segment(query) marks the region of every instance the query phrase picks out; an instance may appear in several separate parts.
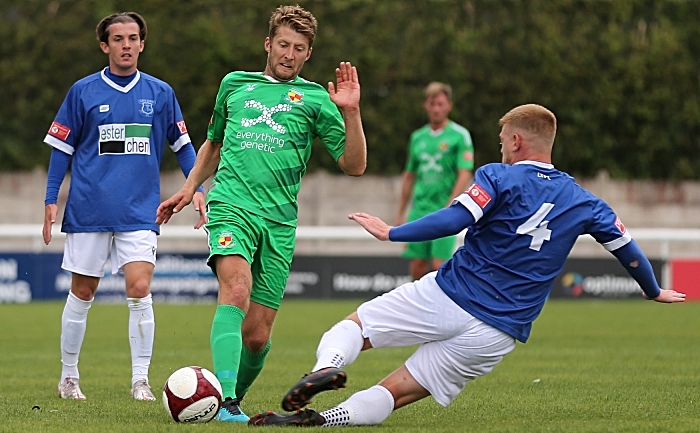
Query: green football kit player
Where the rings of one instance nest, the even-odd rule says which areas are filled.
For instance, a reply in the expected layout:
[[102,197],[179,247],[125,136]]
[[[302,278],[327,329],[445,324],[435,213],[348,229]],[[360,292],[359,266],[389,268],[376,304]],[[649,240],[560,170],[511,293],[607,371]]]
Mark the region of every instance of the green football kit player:
[[[434,82],[425,89],[426,97],[424,106],[429,118],[429,123],[413,132],[410,138],[407,161],[403,177],[402,192],[399,210],[398,225],[403,223],[409,198],[412,202],[407,221],[413,221],[449,205],[453,198],[461,194],[472,179],[471,172],[474,168],[472,139],[468,130],[447,117],[452,107],[451,96],[451,88],[446,84]],[[455,235],[426,242],[407,243],[402,256],[411,260],[411,278],[418,279],[431,269],[435,270],[454,253],[455,243]]]
[[265,48],[268,53],[267,65],[263,73],[232,72],[222,80],[205,142],[199,150],[196,163],[182,189],[158,207],[157,222],[163,223],[189,203],[197,187],[215,173],[207,196],[208,220],[205,228],[209,235],[210,256],[208,262],[219,281],[218,306],[212,323],[211,338],[213,369],[223,388],[224,402],[216,420],[247,423],[248,418],[240,408],[240,401],[262,369],[271,346],[270,335],[290,270],[294,248],[298,209],[297,197],[311,152],[313,140],[317,137],[346,174],[360,177],[366,168],[366,145],[359,108],[360,88],[356,68],[343,61],[336,70],[336,84],[329,82],[328,91],[318,84],[302,79],[298,75],[311,53],[317,25],[314,16],[299,6],[281,6],[272,15]]

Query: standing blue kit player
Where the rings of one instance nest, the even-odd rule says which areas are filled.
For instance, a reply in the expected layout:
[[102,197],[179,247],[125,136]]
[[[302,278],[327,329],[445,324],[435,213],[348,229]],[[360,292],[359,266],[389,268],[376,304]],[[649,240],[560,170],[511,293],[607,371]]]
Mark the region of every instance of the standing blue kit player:
[[[132,362],[131,396],[137,400],[156,400],[147,381],[152,354],[155,326],[150,285],[154,270],[159,226],[155,222],[157,208],[160,202],[160,166],[167,139],[186,177],[197,159],[176,96],[169,84],[137,70],[138,57],[144,48],[147,32],[145,20],[137,13],[125,12],[108,16],[99,23],[96,30],[101,50],[109,57],[109,66],[76,82],[69,91],[45,138],[45,142],[53,147],[48,173],[43,232],[44,241],[48,245],[52,238],[52,225],[56,221],[58,192],[72,158],[70,187],[61,231],[67,232],[62,268],[72,273],[71,288],[62,317],[61,339],[62,371],[57,393],[61,398],[85,400],[79,385],[78,360],[86,328],[87,315],[109,256],[113,273],[124,272],[129,319],[128,329]],[[205,220],[204,196],[201,188],[194,199],[199,218],[195,228],[201,227]]]
[[[456,234],[467,228],[464,245],[436,271],[363,304],[356,311],[324,334],[317,349],[317,362],[312,371],[291,388],[282,401],[283,410],[298,410],[290,416],[271,412],[255,415],[249,422],[254,425],[308,425],[339,426],[380,424],[395,410],[431,395],[442,406],[450,404],[471,380],[489,373],[516,346],[516,340],[525,343],[529,337],[532,323],[540,313],[552,287],[579,235],[589,234],[614,255],[640,285],[646,298],[665,303],[683,302],[685,294],[659,288],[650,263],[617,216],[606,203],[578,185],[571,176],[554,168],[551,162],[551,153],[556,131],[556,119],[553,113],[539,105],[529,104],[516,107],[500,119],[502,164],[488,164],[477,170],[474,183],[449,206],[410,223],[392,228],[372,215],[356,213],[349,216],[378,239],[399,242],[425,241]],[[373,387],[356,393],[338,406],[319,413],[311,409],[301,410],[316,393],[345,386],[347,376],[342,367],[353,362],[361,351],[373,348],[406,346],[421,344],[405,364]]]

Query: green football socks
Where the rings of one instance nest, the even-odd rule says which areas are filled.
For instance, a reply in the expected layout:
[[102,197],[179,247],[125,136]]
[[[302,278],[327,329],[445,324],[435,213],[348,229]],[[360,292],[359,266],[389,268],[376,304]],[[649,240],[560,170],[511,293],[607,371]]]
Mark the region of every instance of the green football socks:
[[241,327],[245,314],[240,308],[230,305],[218,305],[212,324],[210,340],[214,372],[222,386],[223,398],[236,398],[237,381],[241,362],[242,338]]
[[254,381],[260,373],[265,363],[266,357],[271,347],[271,340],[262,351],[253,353],[243,346],[240,355],[240,363],[238,379],[235,390],[237,397],[242,398],[247,392]]

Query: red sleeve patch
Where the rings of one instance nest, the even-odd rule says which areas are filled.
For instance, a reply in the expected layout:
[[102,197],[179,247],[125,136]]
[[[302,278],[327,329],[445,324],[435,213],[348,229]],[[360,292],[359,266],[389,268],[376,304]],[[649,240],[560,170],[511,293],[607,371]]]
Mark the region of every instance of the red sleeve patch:
[[63,141],[65,141],[69,135],[71,131],[71,129],[59,123],[54,121],[49,129],[48,134],[53,136]]
[[619,217],[616,217],[615,225],[620,231],[623,235],[626,231],[626,229],[624,225]]
[[184,120],[182,120],[177,122],[177,125],[181,134],[185,134],[187,133],[187,129]]
[[472,184],[467,191],[467,192],[471,197],[482,209],[486,207],[491,200],[490,195],[482,188],[477,184]]

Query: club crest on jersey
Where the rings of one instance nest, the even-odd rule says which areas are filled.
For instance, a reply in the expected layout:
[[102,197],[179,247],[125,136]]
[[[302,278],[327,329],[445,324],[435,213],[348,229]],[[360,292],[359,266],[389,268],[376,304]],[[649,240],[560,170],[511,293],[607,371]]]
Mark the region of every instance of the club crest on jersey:
[[232,238],[232,232],[228,231],[222,231],[218,236],[218,245],[223,248],[225,248],[232,247],[236,245],[236,243]]
[[287,95],[290,102],[298,104],[303,104],[302,100],[304,95],[304,93],[296,90],[294,89],[290,89]]
[[448,149],[448,144],[446,142],[442,141],[439,145],[439,149],[444,152],[445,151]]
[[615,225],[618,229],[623,235],[626,231],[626,229],[624,225],[619,217],[616,217],[615,223],[614,223]]
[[154,108],[156,101],[147,99],[139,99],[138,102],[140,105],[139,113],[147,117],[152,117],[154,113]]
[[467,191],[469,195],[482,209],[486,207],[491,200],[490,195],[482,188],[477,184],[472,184]]
[[50,127],[48,134],[53,136],[61,140],[65,141],[72,130],[70,128],[59,123],[54,121]]

